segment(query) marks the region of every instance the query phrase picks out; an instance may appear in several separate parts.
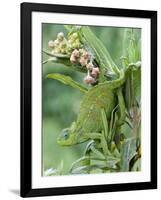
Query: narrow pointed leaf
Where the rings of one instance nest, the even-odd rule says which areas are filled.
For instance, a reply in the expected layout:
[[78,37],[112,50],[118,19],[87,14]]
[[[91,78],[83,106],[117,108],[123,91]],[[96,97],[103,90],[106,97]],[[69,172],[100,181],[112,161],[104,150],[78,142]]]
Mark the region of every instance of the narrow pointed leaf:
[[140,61],[141,55],[141,50],[140,46],[141,44],[140,37],[140,33],[136,30],[132,28],[127,28],[127,30],[126,28],[124,32],[123,49],[123,53],[124,55],[122,56],[128,59],[128,63],[134,63],[138,61],[139,59]]
[[123,143],[121,147],[121,171],[127,172],[128,170],[129,172],[129,164],[131,159],[135,156],[136,152],[136,139],[134,138],[128,138],[130,139],[126,139]]
[[104,130],[106,141],[108,137],[108,132],[109,132],[108,128],[108,124],[105,111],[104,109],[101,109],[101,115],[104,127]]
[[80,90],[80,91],[85,93],[86,92],[89,90],[83,86],[79,83],[73,80],[71,77],[63,75],[64,74],[52,73],[52,74],[48,74],[47,77],[48,78],[57,80],[76,89]]

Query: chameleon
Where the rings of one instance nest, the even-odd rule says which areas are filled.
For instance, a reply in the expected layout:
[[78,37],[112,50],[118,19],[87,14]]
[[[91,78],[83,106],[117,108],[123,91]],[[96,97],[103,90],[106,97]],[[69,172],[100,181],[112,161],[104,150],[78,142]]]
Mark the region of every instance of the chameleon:
[[89,140],[90,139],[100,139],[101,131],[103,130],[104,126],[101,116],[101,111],[104,110],[107,120],[110,121],[111,113],[118,103],[119,109],[119,113],[120,117],[119,122],[120,120],[119,125],[121,125],[121,121],[123,121],[125,117],[125,106],[123,96],[121,89],[121,87],[125,82],[128,70],[128,69],[124,70],[120,70],[120,76],[118,79],[110,81],[105,81],[89,89],[85,94],[81,103],[80,108],[79,114],[76,121],[73,122],[70,127],[65,129],[61,132],[57,138],[57,143],[60,145],[67,146],[81,143]]

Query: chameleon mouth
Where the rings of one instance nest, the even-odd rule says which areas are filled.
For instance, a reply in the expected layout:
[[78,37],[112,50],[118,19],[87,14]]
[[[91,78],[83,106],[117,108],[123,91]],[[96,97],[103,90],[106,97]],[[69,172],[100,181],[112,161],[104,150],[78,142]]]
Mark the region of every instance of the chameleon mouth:
[[75,137],[72,135],[70,135],[70,137],[65,139],[62,135],[60,136],[58,136],[57,139],[57,144],[61,145],[62,146],[69,146],[77,144],[76,140],[75,142]]
[[63,139],[61,137],[57,137],[57,144],[61,145],[65,145],[63,143]]
[[57,144],[61,145],[62,146],[68,146],[72,145],[72,143],[69,139],[65,140],[64,141],[64,137],[63,139],[61,136],[57,138]]

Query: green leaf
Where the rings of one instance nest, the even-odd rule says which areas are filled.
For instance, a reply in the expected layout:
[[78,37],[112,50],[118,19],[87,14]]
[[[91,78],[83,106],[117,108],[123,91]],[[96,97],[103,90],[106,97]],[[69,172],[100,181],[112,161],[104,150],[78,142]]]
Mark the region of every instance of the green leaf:
[[72,169],[71,174],[88,174],[89,168],[89,166],[82,166],[74,169]]
[[101,109],[101,114],[104,127],[104,131],[106,140],[108,139],[108,135],[109,129],[108,128],[108,124],[105,111],[104,109]]
[[72,32],[72,29],[73,25],[64,25],[64,28],[66,28],[66,30],[70,32],[71,30]]
[[79,83],[73,80],[71,77],[63,75],[64,74],[52,73],[52,74],[48,74],[47,77],[48,78],[57,80],[76,89],[80,90],[80,91],[85,93],[86,92],[89,90],[83,86]]
[[80,31],[78,30],[82,27],[81,26],[73,25],[64,25],[64,29],[65,27],[66,29],[69,33],[69,34],[75,32]]
[[70,56],[66,54],[52,53],[44,49],[43,48],[43,53],[44,53],[49,56],[59,58],[70,58]]
[[133,72],[133,81],[134,95],[136,98],[138,102],[140,102],[141,94],[141,69],[140,68],[134,71]]
[[91,150],[94,154],[96,156],[100,159],[105,159],[105,158],[104,154],[103,154],[93,146],[91,146]]
[[131,170],[132,171],[140,171],[141,169],[141,159],[139,158],[134,164]]
[[87,69],[86,68],[81,66],[77,64],[78,65],[74,64],[71,64],[70,60],[66,58],[59,58],[54,57],[50,58],[42,63],[45,64],[49,62],[54,63],[54,64],[57,63],[64,65],[64,66],[69,68],[75,71],[80,71],[78,72],[86,73],[87,71]]
[[63,168],[64,164],[63,165],[63,161],[62,159],[58,167],[56,168],[50,168],[44,171],[43,175],[46,176],[62,175]]
[[140,33],[142,33],[137,31],[139,30],[131,28],[127,28],[127,30],[126,28],[124,32],[123,49],[123,57],[124,57],[128,59],[128,63],[134,63],[138,61],[139,59],[140,61],[141,55],[141,48]]
[[50,169],[45,170],[43,175],[46,176],[48,176],[59,175],[59,170],[52,168],[48,168]]
[[70,171],[71,171],[72,173],[73,169],[77,168],[81,166],[81,167],[84,166],[88,166],[90,163],[90,157],[88,156],[84,156],[80,158],[79,159],[72,163]]
[[94,170],[101,169],[106,169],[107,168],[106,164],[93,164],[95,165],[81,166],[72,170],[72,174],[82,174],[83,172],[83,174],[87,173],[91,173],[89,172]]
[[125,102],[127,110],[130,111],[131,105],[132,107],[132,98],[131,100],[132,95],[131,80],[131,73],[130,75],[127,79],[125,83]]
[[135,156],[136,152],[136,139],[134,138],[131,138],[124,140],[123,144],[121,146],[121,167],[120,171],[126,172],[129,171],[129,164],[131,159]]
[[106,70],[104,69],[108,69],[110,73],[114,73],[119,74],[119,70],[118,68],[112,59],[108,51],[103,44],[98,38],[91,30],[88,26],[83,26],[80,31],[81,31],[82,35],[85,39],[87,44],[92,48],[95,54],[97,62],[99,63],[100,67],[103,72]]
[[119,161],[120,163],[120,158],[112,156],[107,156],[106,159],[107,159],[106,162],[106,167],[115,169],[116,167],[116,165]]
[[133,70],[130,72],[125,84],[125,103],[128,111],[130,111],[130,110],[135,103],[136,99],[138,103],[140,103],[141,93],[141,68],[139,68],[134,70]]

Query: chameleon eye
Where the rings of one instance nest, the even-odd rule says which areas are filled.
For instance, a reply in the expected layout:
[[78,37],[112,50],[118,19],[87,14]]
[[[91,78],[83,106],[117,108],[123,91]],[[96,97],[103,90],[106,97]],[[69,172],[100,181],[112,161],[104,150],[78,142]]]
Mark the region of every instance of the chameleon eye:
[[65,131],[63,134],[65,140],[68,139],[69,136],[68,132]]

